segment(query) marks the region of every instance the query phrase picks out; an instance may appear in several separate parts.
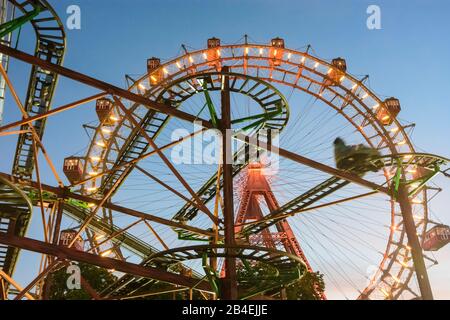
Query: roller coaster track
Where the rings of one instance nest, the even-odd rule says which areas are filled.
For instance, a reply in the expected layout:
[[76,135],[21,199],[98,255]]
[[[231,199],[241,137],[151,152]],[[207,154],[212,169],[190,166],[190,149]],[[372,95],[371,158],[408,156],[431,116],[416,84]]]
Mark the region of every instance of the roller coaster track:
[[[277,103],[281,103],[280,107],[281,111],[266,119],[262,128],[269,129],[282,130],[285,126],[288,120],[289,114],[289,110],[287,102],[278,90],[264,82],[256,78],[246,76],[241,79],[243,81],[238,81],[239,78],[237,74],[230,84],[230,91],[247,95],[259,104],[265,110],[266,115],[275,112]],[[215,197],[217,176],[213,175],[203,186],[197,193],[202,202],[206,204]],[[198,209],[189,203],[187,203],[174,215],[173,219],[179,221],[186,221],[191,220],[198,214]],[[221,89],[213,84],[219,80],[211,78],[217,73],[203,74],[183,78],[180,82],[188,80],[200,80],[207,85],[207,91],[213,91]],[[233,171],[233,178],[249,163],[245,157],[245,147],[234,154],[234,160]],[[185,230],[176,230],[181,238],[193,240],[208,240],[203,237],[200,237]],[[263,137],[267,138],[266,133],[258,129],[255,134],[259,138]],[[180,103],[188,98],[180,94],[186,90],[183,87],[181,92],[175,94],[181,98]],[[223,181],[220,177],[220,189],[223,185]],[[173,89],[167,90],[167,92],[174,93]]]
[[[236,74],[230,85],[230,91],[247,95],[258,103],[264,109],[266,114],[274,114],[261,122],[260,128],[276,129],[282,130],[288,118],[288,103],[275,88],[256,78]],[[170,103],[177,107],[194,95],[206,91],[210,92],[220,90],[220,86],[215,84],[220,82],[219,73],[208,73],[189,76],[180,79],[151,94],[156,101],[169,101],[167,94],[171,97]],[[126,275],[115,284],[103,292],[103,296],[121,296],[137,294],[151,288],[156,282],[148,279],[137,279],[132,276]],[[135,130],[120,153],[116,165],[120,165],[124,161],[129,161],[140,156],[146,152],[149,143]],[[214,197],[216,190],[215,186],[216,177],[212,176],[198,194],[205,204]],[[132,168],[128,167],[103,180],[101,191],[108,190],[119,178],[123,181]],[[173,219],[182,222],[190,220],[197,215],[198,209],[187,203]],[[240,163],[233,166],[233,176],[237,175],[247,164],[245,156],[245,147],[235,153],[234,157],[235,163]],[[194,240],[205,240],[206,237],[181,229],[174,228],[180,238]],[[155,118],[155,112],[149,111],[141,121],[142,127],[147,129],[148,125]],[[146,132],[155,136],[159,133],[160,129],[154,132]],[[168,118],[160,122],[162,128]],[[264,132],[260,134],[260,138],[265,136]],[[139,143],[138,151],[134,151],[136,147]],[[221,178],[220,185],[224,183]],[[281,111],[274,113],[277,109]]]
[[[0,24],[4,25],[3,24],[13,20],[15,13],[14,7],[10,4],[8,0],[1,0],[0,3],[1,8],[0,13]],[[3,117],[4,104],[6,83],[2,76],[0,76],[0,124],[2,123]],[[9,61],[9,55],[0,54],[0,62],[5,70],[8,71]],[[12,34],[8,33],[0,39],[0,43],[5,44],[3,45],[11,46]]]
[[[300,53],[287,49],[283,62],[287,63],[289,67],[298,66],[298,71],[285,70],[262,66],[255,62],[253,67],[257,73],[266,69],[273,70],[278,76],[278,80],[276,77],[262,76],[266,81],[284,84],[309,93],[322,100],[341,114],[357,128],[364,128],[364,136],[371,147],[381,150],[389,150],[394,153],[393,149],[403,152],[414,152],[414,149],[402,126],[398,121],[394,121],[392,131],[379,124],[374,113],[371,108],[382,105],[382,101],[366,88],[362,82],[347,74],[346,79],[352,80],[341,85],[339,90],[330,87],[326,88],[331,94],[325,95],[317,93],[324,83],[320,80],[316,81],[313,75],[318,75],[326,79],[326,72],[317,72],[317,66],[324,65],[326,70],[331,66],[316,58],[304,53]],[[262,45],[240,45],[222,46],[220,63],[227,60],[235,62],[234,70],[244,72],[249,71],[250,59],[259,60],[262,52],[269,52],[270,47]],[[160,67],[170,78],[188,74],[205,72],[209,67],[207,61],[202,64],[202,56],[208,50],[200,50],[196,52],[189,53],[165,64]],[[174,216],[175,220],[186,222],[196,216],[196,209],[186,205]],[[209,194],[214,195],[216,188],[210,188],[216,179],[212,178],[197,192],[204,202],[211,198]],[[142,86],[149,86],[149,73],[133,84],[131,91],[142,94]],[[387,250],[397,250],[393,254],[404,247],[392,246],[392,232],[391,231]],[[412,272],[407,271],[408,277],[405,276],[406,282],[410,279]],[[389,145],[388,141],[399,144],[395,148]],[[298,84],[299,77],[306,80],[302,84]],[[192,236],[189,232],[181,236],[188,238]],[[246,53],[249,52],[259,52],[259,56]],[[351,115],[349,107],[355,112]],[[292,76],[293,82],[287,75]],[[443,173],[448,175],[448,170]],[[295,60],[301,63],[291,62]],[[308,60],[312,60],[308,66]],[[243,165],[238,171],[245,167]]]
[[[316,202],[349,184],[349,182],[336,177],[332,177],[327,180],[314,187],[306,192],[287,203],[277,210],[267,215],[264,220],[254,223],[243,229],[241,236],[247,236],[258,233],[264,229],[292,215],[292,213],[301,211]],[[441,166],[448,164],[450,160],[436,155],[422,153],[389,155],[378,158],[384,160],[384,167],[390,167],[399,166],[403,168],[411,167],[424,169],[428,171],[419,180],[427,181],[440,171]]]
[[275,211],[266,216],[264,220],[255,223],[248,227],[243,229],[241,235],[243,236],[247,236],[258,233],[264,229],[267,228],[288,216],[294,211],[303,209],[307,207],[342,188],[351,182],[335,177],[332,177],[323,182],[290,201]]
[[[39,205],[38,189],[29,185],[24,186],[12,182],[4,176],[0,176],[0,232],[9,233],[13,233],[18,236],[24,237],[33,206]],[[132,252],[145,260],[160,251],[146,242],[127,232],[120,232],[121,228],[98,219],[92,219],[89,224],[89,228],[97,233],[106,234],[117,234],[111,241],[117,245]],[[63,204],[63,212],[68,216],[78,221],[84,221],[90,215],[91,211],[88,207],[87,203],[68,197]],[[0,265],[4,271],[12,273],[19,253],[19,249],[12,247],[5,246],[0,244]],[[52,205],[58,201],[58,196],[50,191],[44,191],[42,195],[45,205]],[[126,275],[118,280],[111,288],[120,287],[121,284],[136,281],[136,276]],[[143,278],[138,278],[139,287],[144,283],[151,285],[159,284],[158,280]],[[201,278],[196,272],[192,272],[194,277]]]
[[[346,108],[346,110],[351,107],[358,112],[355,115],[346,117],[356,128],[359,123],[359,119],[364,118],[363,126],[367,126],[367,118],[372,120],[375,119],[374,114],[370,109],[374,102],[382,103],[370,92],[364,94],[367,90],[362,83],[347,75],[346,79],[351,81],[346,81],[344,85],[340,86],[343,92],[338,92],[331,88],[326,89],[331,93],[327,95],[318,95],[314,88],[321,87],[323,82],[322,81],[316,82],[314,79],[306,81],[304,87],[294,84],[288,84],[305,91],[310,92],[315,96],[330,104],[333,108],[337,109],[335,105],[339,105],[340,110]],[[391,129],[397,129],[396,133],[388,135],[385,128],[380,128],[375,125],[376,123],[371,127],[375,134],[372,136],[365,133],[364,137],[367,137],[367,141],[370,142],[371,146],[379,148],[388,148],[389,146],[384,137],[389,137],[389,141],[395,142],[397,141],[399,146],[403,145],[411,150],[414,150],[408,139],[403,128],[396,120],[395,123],[398,127]],[[302,61],[302,67],[299,67],[298,76],[294,78],[296,83],[298,82],[298,78],[304,74],[299,71],[307,70],[311,73],[319,73],[315,70],[319,65],[329,67],[329,65],[312,57],[302,54],[300,56],[303,60],[297,59],[299,55],[297,52],[286,51],[287,54],[289,52],[288,60],[296,58],[296,60]],[[245,61],[249,60],[249,57],[244,52],[248,50],[248,46],[239,45],[241,48],[236,47],[222,48],[222,57],[227,52],[224,50],[229,50],[232,54],[234,60],[235,58],[235,50],[242,49],[243,54],[239,55]],[[295,71],[274,70],[279,73],[284,72],[284,75],[277,80],[274,76],[274,81],[280,83],[287,83],[287,79],[286,75]],[[303,64],[304,60],[318,63],[314,69]],[[193,59],[192,56],[185,55],[184,60]],[[355,90],[350,91],[350,87],[356,83]],[[190,67],[188,71],[198,67],[194,66]],[[141,83],[136,82],[135,88]],[[255,47],[261,50],[263,46]],[[186,63],[182,62],[183,67],[188,64]],[[195,61],[199,60],[195,55]],[[257,71],[261,70],[258,66]],[[181,59],[177,61],[177,63],[182,60]],[[397,158],[395,162],[399,162]]]
[[[257,274],[251,275],[247,274],[239,279],[239,299],[245,299],[291,283],[301,278],[307,269],[304,262],[298,257],[284,252],[262,247],[258,247],[242,245],[237,245],[232,247],[235,256],[245,264],[251,262],[263,263],[270,266],[275,271],[271,274],[262,276]],[[221,258],[225,257],[226,248],[232,248],[221,245],[201,245],[178,248],[159,252],[152,255],[141,264],[145,266],[152,266],[168,270],[180,265],[184,262],[191,260],[201,260],[206,261],[211,258]],[[115,298],[144,295],[155,284],[154,280],[141,278],[137,279],[132,276],[126,275],[115,284],[102,292],[102,297]],[[209,279],[210,283],[218,280],[216,279]]]
[[[62,24],[54,10],[45,0],[20,2],[13,0],[8,1],[24,14],[28,14],[40,6],[40,13],[30,21],[36,33],[37,38],[35,52],[35,56],[53,63],[62,64],[65,47],[65,36]],[[57,80],[57,74],[32,66],[25,106],[28,115],[33,116],[46,112],[50,107]],[[27,179],[31,178],[34,167],[33,163],[34,153],[32,144],[33,138],[30,132],[19,134],[13,167],[13,175]],[[18,208],[16,214],[12,216],[7,204],[2,204],[3,208],[0,212],[1,230],[8,230],[16,235],[25,235],[32,212],[32,208],[22,209]],[[4,269],[8,274],[12,275],[20,249],[15,248],[1,247],[0,268]],[[2,179],[2,188],[7,188],[0,196],[0,201],[9,201],[8,186],[15,190],[19,190],[6,180]],[[33,122],[33,126],[41,139],[44,134],[45,118]],[[21,130],[27,129],[26,126],[22,126]],[[22,192],[17,194],[23,196]]]
[[[39,190],[35,187],[28,185],[23,185],[12,182],[4,176],[0,176],[0,182],[3,187],[0,196],[0,201],[10,201],[11,193],[6,191],[9,189],[22,190],[18,195],[22,196],[32,206],[39,206]],[[143,258],[147,257],[152,254],[159,251],[140,239],[132,235],[127,232],[123,232],[114,237],[112,241]],[[63,212],[68,216],[78,221],[83,221],[90,215],[91,211],[87,203],[68,197],[63,205]],[[108,235],[118,232],[120,228],[116,226],[97,219],[92,219],[88,227],[97,232]],[[49,191],[44,191],[42,195],[44,203],[50,206],[57,202],[59,196]],[[3,223],[8,217],[12,217],[10,213],[0,209],[2,224],[1,231],[6,232],[6,227],[7,223]],[[27,222],[29,218],[30,209],[27,214],[20,212],[20,216],[25,220],[21,224],[24,230],[17,233],[17,235],[24,235]],[[0,208],[6,207],[1,203]],[[13,223],[9,228],[14,228]],[[16,229],[20,225],[16,224]]]
[[[260,128],[281,130],[287,122],[289,114],[287,102],[278,90],[271,85],[254,77],[230,73],[230,91],[247,95],[261,106],[267,116],[261,119],[255,119],[254,125]],[[158,85],[151,89],[146,95],[156,101],[167,103],[176,108],[195,94],[220,90],[220,72],[209,72],[201,74],[190,75],[162,85]],[[142,135],[138,128],[134,128],[125,121],[115,128],[116,134],[122,125],[131,131],[126,140],[122,142],[112,134],[114,141],[109,142],[117,154],[113,167],[117,166],[121,168],[104,177],[97,192],[104,193],[114,187],[112,194],[118,189],[129,173],[133,170],[134,166],[121,166],[125,163],[132,161],[143,155],[149,148],[148,142]],[[141,111],[136,103],[131,109],[133,116],[137,118],[140,125],[152,139],[156,139],[171,117],[148,109],[144,115],[139,115]],[[249,121],[253,119],[243,119]]]
[[[65,50],[65,35],[62,23],[53,9],[46,0],[30,1],[23,1],[9,0],[13,5],[24,14],[28,14],[38,6],[42,9],[37,16],[30,21],[30,22],[36,33],[36,39],[35,56],[41,59],[60,65],[62,64]],[[44,113],[50,109],[55,88],[57,84],[57,74],[40,68],[41,67],[32,66],[31,72],[25,104],[25,109],[29,116],[35,116]],[[31,132],[27,132],[19,135],[12,171],[15,176],[23,178],[30,178],[33,172],[34,166],[33,160],[34,154],[32,143],[33,140]],[[32,123],[39,137],[42,138],[45,128],[46,118],[42,118]],[[20,130],[26,130],[28,125],[23,125]]]
[[[32,202],[24,192],[18,187],[6,179],[0,176],[0,232],[3,233],[13,234],[19,236],[24,236],[26,232],[33,208]],[[0,268],[6,273],[11,275],[14,271],[15,266],[20,250],[14,247],[10,247],[0,244]]]
[[[313,204],[349,184],[349,182],[336,177],[332,177],[321,183],[285,204],[277,210],[267,215],[264,220],[253,223],[243,229],[239,236],[246,237],[259,232],[275,224],[279,221],[287,218],[293,214],[309,207]],[[425,178],[429,179],[440,171],[441,166],[448,164],[450,160],[436,155],[422,153],[390,155],[380,157],[384,162],[384,167],[391,167],[398,166],[400,162],[402,168],[412,167],[416,168],[422,168],[428,171]],[[212,176],[198,192],[199,197],[205,204],[213,198],[216,192],[216,185],[215,187],[216,176]],[[177,214],[173,219],[182,221],[191,220],[199,210],[187,203]],[[182,237],[198,240],[209,240],[204,237],[200,237],[186,230],[178,230]],[[236,174],[245,167],[245,165],[233,166],[233,174]],[[223,187],[221,182],[220,187]]]
[[[215,174],[201,187],[197,193],[201,201],[205,204],[207,203],[215,197],[216,193],[217,174]],[[177,221],[184,222],[191,220],[196,216],[198,212],[198,208],[187,202],[175,215],[172,219]],[[249,163],[243,162],[233,166],[233,178]],[[234,156],[235,163],[243,160],[244,154],[244,149],[240,149]],[[220,189],[223,185],[223,176],[220,179]]]
[[[149,146],[148,142],[140,133],[139,128],[133,128],[131,134],[118,153],[117,159],[114,166],[120,166],[125,163],[135,160],[144,154],[148,150]],[[169,118],[167,115],[150,110],[140,121],[140,125],[151,139],[155,139],[161,131]],[[119,188],[121,184],[131,172],[135,166],[123,166],[110,175],[105,176],[99,189],[100,192],[104,193],[108,191],[112,188],[114,188],[113,194]]]

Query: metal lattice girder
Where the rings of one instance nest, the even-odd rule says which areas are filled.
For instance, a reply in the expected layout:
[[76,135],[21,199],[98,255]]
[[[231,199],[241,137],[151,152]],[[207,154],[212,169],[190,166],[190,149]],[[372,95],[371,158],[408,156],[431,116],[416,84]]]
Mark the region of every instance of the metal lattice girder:
[[206,128],[213,128],[212,123],[182,111],[176,109],[169,105],[153,101],[145,97],[126,90],[78,72],[28,54],[24,52],[1,45],[0,46],[0,52],[20,60],[40,67],[51,71],[63,76],[103,91],[108,92],[112,95],[143,105],[148,108],[189,122],[199,122],[200,125]]
[[[36,38],[35,57],[58,65],[62,65],[65,49],[65,36],[63,24],[51,6],[45,0],[20,2],[13,0],[9,0],[13,5],[25,15],[29,15],[37,10],[39,14],[31,19],[30,22],[36,33]],[[47,70],[38,66],[32,66],[26,99],[24,104],[26,112],[30,116],[35,116],[44,113],[50,109],[52,100],[58,77],[57,73]],[[32,144],[33,139],[31,131],[19,135],[12,171],[15,176],[31,178],[34,167],[34,152]],[[32,124],[41,139],[45,128],[46,119],[45,118],[34,121]],[[28,125],[23,125],[20,130],[28,129]]]
[[[272,152],[279,152],[280,155],[292,160],[331,174],[336,175],[315,188],[293,200],[292,206],[292,210],[297,210],[294,204],[303,201],[308,202],[303,206],[305,207],[319,200],[318,195],[321,198],[345,186],[350,182],[354,182],[375,190],[389,194],[390,191],[388,189],[363,179],[353,174],[339,170],[330,167],[280,148],[272,148]],[[215,175],[208,180],[198,193],[201,199],[206,203],[212,199],[215,195],[216,190],[215,185],[216,177]],[[196,208],[186,204],[174,217],[175,220],[185,221],[194,218],[197,212]],[[244,163],[236,166],[234,166],[234,176],[248,164]],[[268,149],[268,145],[265,143],[258,143],[259,147]],[[244,135],[238,135],[238,139],[242,141],[246,140]],[[240,155],[237,153],[234,158]]]

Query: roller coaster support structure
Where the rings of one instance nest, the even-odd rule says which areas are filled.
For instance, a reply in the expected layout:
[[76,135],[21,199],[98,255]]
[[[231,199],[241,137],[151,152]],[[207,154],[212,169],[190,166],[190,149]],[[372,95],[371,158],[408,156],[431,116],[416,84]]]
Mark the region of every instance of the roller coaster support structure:
[[418,282],[421,294],[421,298],[424,300],[433,300],[433,295],[427,271],[421,246],[418,237],[409,196],[408,190],[405,184],[402,181],[399,186],[397,200],[399,204],[403,218],[403,223],[408,239],[408,244],[411,248],[411,252]]
[[[231,136],[230,132],[231,128],[231,121],[230,100],[229,81],[228,77],[224,76],[221,94],[221,121],[220,125],[222,134],[222,153],[223,175],[223,200],[224,204],[223,208],[224,226],[225,246],[232,246],[235,244],[234,223],[233,188],[233,172],[232,163]],[[225,277],[223,280],[223,284],[222,298],[228,300],[233,300],[237,299],[236,265],[236,259],[230,251],[225,259]],[[228,67],[224,67],[224,73],[228,72]]]

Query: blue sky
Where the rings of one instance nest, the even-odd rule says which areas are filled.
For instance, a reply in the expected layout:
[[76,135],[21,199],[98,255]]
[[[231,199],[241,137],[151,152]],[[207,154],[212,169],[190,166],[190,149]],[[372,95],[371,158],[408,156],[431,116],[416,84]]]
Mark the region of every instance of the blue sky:
[[[67,16],[66,7],[75,3],[81,7],[81,30],[67,30],[67,50],[65,66],[120,86],[124,86],[124,74],[143,74],[147,57],[154,55],[168,60],[180,53],[181,44],[197,49],[205,46],[207,37],[215,36],[221,38],[224,43],[236,43],[246,34],[255,42],[267,42],[277,35],[285,39],[287,47],[297,49],[311,43],[315,55],[328,60],[340,56],[346,58],[349,72],[355,75],[370,75],[370,87],[381,96],[396,96],[402,103],[401,121],[417,123],[412,136],[413,141],[418,150],[450,157],[449,127],[450,113],[450,81],[448,77],[450,70],[450,43],[447,39],[450,28],[448,17],[450,3],[446,0],[421,1],[417,0],[366,1],[362,0],[319,1],[255,0],[242,1],[232,0],[222,1],[178,0],[153,1],[139,0],[90,0],[51,1],[64,23]],[[80,124],[84,123],[85,111],[69,112],[58,117],[58,125],[49,126],[46,135],[50,150],[59,155],[64,135],[60,135],[60,130],[81,134]],[[441,263],[430,271],[437,298],[450,298],[450,245],[435,255]],[[62,79],[54,102],[56,106],[93,93],[92,89]],[[432,203],[432,210],[443,221],[450,225],[450,214],[447,203],[450,196],[449,179],[439,178],[435,181],[445,189]],[[11,67],[11,77],[19,93],[24,94],[28,79],[28,67],[20,63],[13,63]],[[368,30],[366,26],[366,9],[371,3],[381,7],[382,30]],[[21,40],[20,48],[30,53],[33,49],[33,34],[25,27]],[[5,107],[5,123],[18,118],[10,98]],[[2,152],[0,171],[10,171],[12,152]],[[12,151],[14,146],[13,139],[4,139],[0,144],[2,150]],[[71,151],[85,147],[75,137]],[[22,275],[24,284],[29,277]],[[49,175],[44,178],[53,183]]]

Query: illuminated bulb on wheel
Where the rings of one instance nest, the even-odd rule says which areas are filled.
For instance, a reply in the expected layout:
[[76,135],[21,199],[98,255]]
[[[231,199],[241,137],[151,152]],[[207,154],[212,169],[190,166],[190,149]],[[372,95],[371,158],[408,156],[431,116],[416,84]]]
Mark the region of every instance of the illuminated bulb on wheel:
[[98,141],[97,140],[96,145],[101,147],[105,147],[107,145],[102,141]]
[[394,133],[400,130],[399,129],[398,127],[395,127],[389,130],[393,133]]

